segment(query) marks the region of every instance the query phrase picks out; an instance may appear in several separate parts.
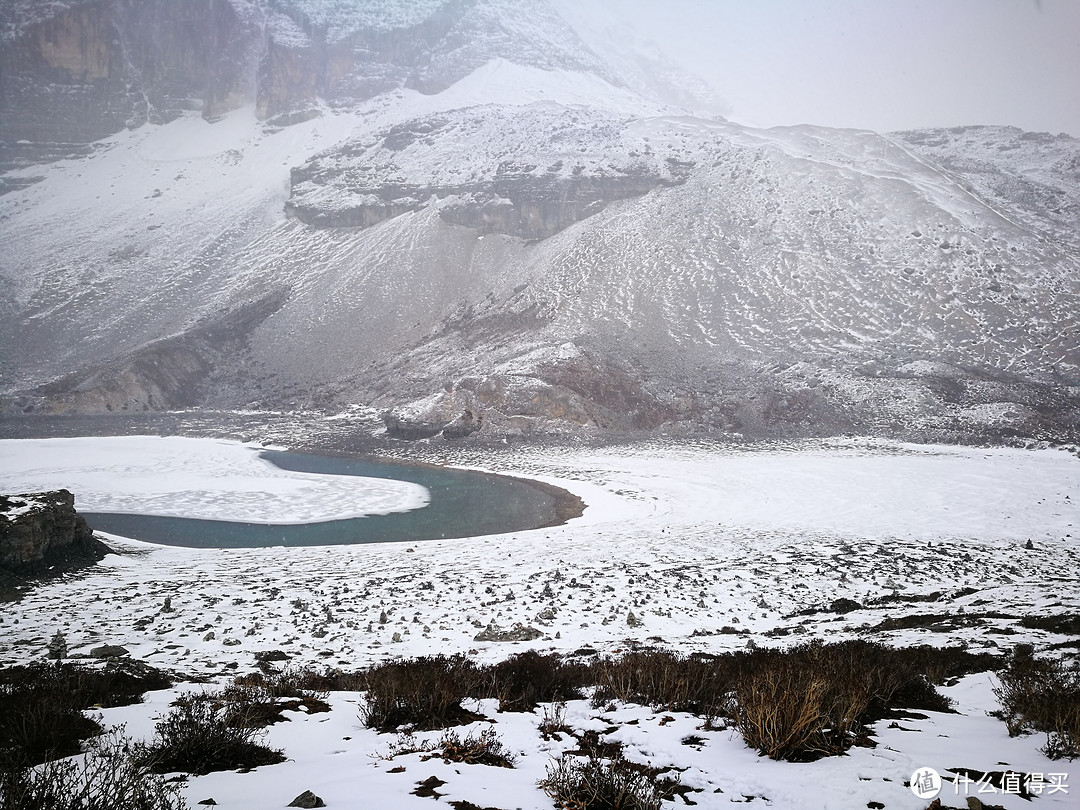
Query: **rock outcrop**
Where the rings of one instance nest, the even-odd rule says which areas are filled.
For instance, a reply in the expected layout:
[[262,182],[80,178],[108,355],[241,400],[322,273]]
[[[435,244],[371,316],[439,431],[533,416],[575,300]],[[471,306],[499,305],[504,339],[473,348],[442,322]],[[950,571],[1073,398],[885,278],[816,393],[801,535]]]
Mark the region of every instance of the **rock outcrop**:
[[189,110],[199,110],[210,120],[243,103],[255,94],[250,75],[262,49],[261,20],[247,7],[222,0],[151,0],[123,4],[107,0],[53,5],[62,10],[55,14],[27,11],[22,19],[16,15],[25,4],[16,4],[0,48],[0,91],[5,111],[0,121],[0,142],[89,143],[133,125],[168,122]]
[[67,568],[95,562],[103,558],[110,550],[95,536],[86,522],[74,509],[74,495],[65,489],[49,492],[15,495],[0,495],[0,574],[22,576],[42,574],[52,566]]
[[[498,233],[530,240],[544,239],[604,209],[610,203],[642,196],[655,188],[684,183],[696,164],[652,148],[634,132],[631,118],[577,111],[549,103],[524,107],[480,107],[428,116],[393,126],[373,136],[353,140],[292,170],[292,193],[285,210],[308,226],[368,228],[392,218],[433,206],[446,223],[468,227],[481,234]],[[440,144],[456,144],[473,157],[468,163],[440,150]]]
[[535,628],[517,623],[510,629],[502,629],[492,621],[488,626],[475,636],[474,640],[480,642],[508,642],[531,641],[543,636],[543,632]]
[[320,100],[343,107],[401,87],[435,94],[494,59],[507,56],[540,68],[603,71],[603,64],[548,5],[531,0],[520,7],[530,15],[530,25],[522,32],[502,3],[449,0],[401,3],[396,9],[354,4],[354,8],[334,9],[304,0],[58,0],[45,4],[35,0],[9,0],[0,13],[0,172],[40,153],[76,154],[81,146],[143,123],[166,123],[192,110],[211,120],[254,100],[258,117],[283,126],[315,116]]

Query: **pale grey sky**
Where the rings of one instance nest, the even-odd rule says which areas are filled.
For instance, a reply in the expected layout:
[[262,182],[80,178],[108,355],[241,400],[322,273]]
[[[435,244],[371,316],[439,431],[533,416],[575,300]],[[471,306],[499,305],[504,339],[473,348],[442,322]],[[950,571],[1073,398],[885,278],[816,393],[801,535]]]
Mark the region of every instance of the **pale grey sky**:
[[610,18],[613,26],[626,25],[661,47],[670,57],[704,79],[730,104],[732,120],[760,126],[802,123],[868,128],[880,131],[966,124],[1009,124],[1036,131],[1065,132],[1080,137],[1080,0],[555,0],[585,9],[593,22]]

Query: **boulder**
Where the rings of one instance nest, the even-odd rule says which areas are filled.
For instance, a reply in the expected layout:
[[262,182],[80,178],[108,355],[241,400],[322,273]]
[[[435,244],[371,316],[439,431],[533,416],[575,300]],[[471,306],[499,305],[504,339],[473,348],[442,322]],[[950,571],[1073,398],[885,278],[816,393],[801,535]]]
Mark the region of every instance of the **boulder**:
[[129,655],[130,651],[120,645],[103,645],[91,649],[89,655],[94,658],[117,658]]
[[863,609],[863,605],[854,600],[846,598],[838,598],[831,603],[829,607],[830,611],[840,614],[845,614],[855,610]]
[[287,807],[304,808],[319,808],[326,807],[324,800],[309,790],[302,793],[291,802]]
[[529,641],[534,640],[543,636],[543,632],[535,628],[517,623],[511,628],[507,630],[502,629],[492,621],[488,626],[474,637],[474,641],[506,642]]

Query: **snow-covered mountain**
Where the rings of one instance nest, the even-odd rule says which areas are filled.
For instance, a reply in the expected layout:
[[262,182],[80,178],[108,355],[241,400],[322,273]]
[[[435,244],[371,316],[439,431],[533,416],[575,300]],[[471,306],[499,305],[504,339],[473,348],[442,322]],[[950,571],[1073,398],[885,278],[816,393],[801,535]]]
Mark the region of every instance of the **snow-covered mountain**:
[[0,197],[0,376],[8,410],[88,412],[192,407],[374,406],[402,436],[594,431],[598,429],[732,430],[755,435],[844,432],[1077,437],[1080,421],[1080,141],[988,126],[889,134],[805,126],[756,131],[710,116],[693,94],[652,89],[621,60],[603,60],[548,4],[518,0],[336,3],[311,1],[69,2],[4,3],[0,68],[8,193]]

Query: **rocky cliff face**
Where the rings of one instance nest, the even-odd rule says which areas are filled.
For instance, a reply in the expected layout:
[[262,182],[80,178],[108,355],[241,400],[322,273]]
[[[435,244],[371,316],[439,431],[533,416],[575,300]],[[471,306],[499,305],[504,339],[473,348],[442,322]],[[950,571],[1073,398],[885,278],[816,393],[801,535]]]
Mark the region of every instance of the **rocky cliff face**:
[[[328,15],[325,4],[303,0],[67,0],[43,6],[35,0],[11,0],[0,15],[0,169],[77,154],[77,147],[144,123],[163,124],[195,109],[211,120],[252,101],[259,117],[286,126],[313,116],[320,101],[344,107],[397,88],[412,87],[426,93],[437,93],[491,60],[511,53],[516,61],[546,69],[603,70],[603,65],[546,4],[521,0],[445,0],[376,6],[360,3],[344,18]],[[513,14],[526,12],[531,20],[525,32],[511,24]]]
[[165,123],[194,108],[212,119],[253,97],[253,65],[261,54],[262,32],[260,21],[247,7],[222,0],[93,0],[88,2],[61,4],[58,14],[22,17],[22,24],[8,24],[0,45],[0,140],[12,145],[22,140],[38,144],[84,144],[143,123]]
[[19,575],[40,574],[53,565],[65,567],[94,562],[101,559],[109,549],[95,537],[83,518],[75,512],[73,495],[65,489],[51,492],[16,495],[0,495],[0,573]]
[[600,59],[585,46],[570,27],[543,0],[423,0],[405,3],[359,3],[332,12],[316,0],[286,0],[276,4],[267,19],[265,54],[259,92],[259,114],[267,118],[306,106],[318,95],[332,105],[348,105],[397,88],[413,88],[425,94],[436,94],[498,57],[546,70],[558,69],[593,72],[615,78]]

